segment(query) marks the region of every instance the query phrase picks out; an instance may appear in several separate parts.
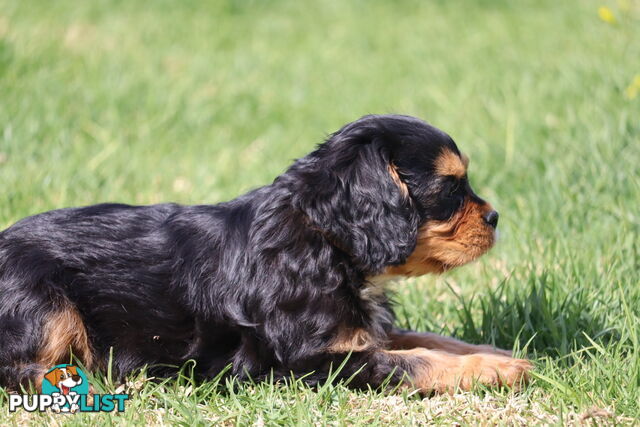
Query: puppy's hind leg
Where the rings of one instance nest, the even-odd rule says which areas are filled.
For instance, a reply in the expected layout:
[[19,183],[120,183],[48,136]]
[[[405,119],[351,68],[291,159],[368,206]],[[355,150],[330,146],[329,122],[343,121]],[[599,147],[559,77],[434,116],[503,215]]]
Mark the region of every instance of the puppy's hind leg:
[[481,353],[496,354],[511,357],[513,352],[488,345],[477,345],[471,344],[449,337],[442,336],[434,333],[426,332],[417,332],[395,329],[387,335],[389,339],[388,348],[395,350],[408,350],[416,348],[424,348],[434,350],[439,350],[454,354],[463,355]]
[[62,304],[56,304],[56,308],[45,312],[36,312],[30,316],[25,315],[9,314],[0,315],[0,386],[6,387],[13,390],[18,390],[21,386],[27,388],[31,384],[37,390],[41,390],[41,383],[45,372],[58,364],[71,362],[71,355],[78,358],[87,368],[91,369],[93,362],[93,355],[85,327],[79,314],[75,307],[65,300]]

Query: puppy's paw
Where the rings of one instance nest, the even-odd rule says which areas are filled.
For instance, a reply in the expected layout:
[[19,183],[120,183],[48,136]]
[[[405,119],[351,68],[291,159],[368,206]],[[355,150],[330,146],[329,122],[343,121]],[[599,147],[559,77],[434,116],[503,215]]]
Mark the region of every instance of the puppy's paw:
[[436,351],[430,351],[425,354],[429,367],[424,377],[425,381],[421,383],[423,390],[452,393],[456,390],[470,391],[476,384],[490,387],[505,386],[516,389],[528,381],[528,372],[534,367],[529,361],[522,359],[516,359],[499,354],[491,353],[480,353],[465,355],[457,355]]
[[461,384],[465,390],[470,389],[474,382],[488,386],[507,386],[513,388],[517,388],[528,381],[528,373],[533,367],[532,363],[524,359],[516,359],[498,354],[476,354],[472,355],[464,356],[462,377],[464,380]]

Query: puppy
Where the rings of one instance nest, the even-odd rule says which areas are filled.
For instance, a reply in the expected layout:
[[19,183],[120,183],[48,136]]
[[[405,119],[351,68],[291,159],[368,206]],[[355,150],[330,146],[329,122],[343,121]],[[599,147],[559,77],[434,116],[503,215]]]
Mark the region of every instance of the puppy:
[[309,374],[304,380],[312,384],[326,379],[329,371],[348,358],[337,378],[355,377],[348,383],[353,387],[405,384],[428,393],[470,388],[475,382],[491,386],[520,384],[531,366],[528,361],[511,358],[508,351],[468,344],[433,334],[397,330],[393,325],[393,310],[383,288],[386,279],[443,272],[475,260],[492,247],[499,214],[473,192],[466,174],[468,161],[448,135],[416,118],[394,115],[364,117],[335,132],[312,153],[298,160],[272,183],[231,201],[214,205],[184,206],[169,204],[142,206],[107,204],[45,212],[22,220],[0,234],[0,384],[10,388],[37,382],[45,369],[74,357],[90,369],[103,369],[111,353],[113,370],[120,376],[147,365],[155,376],[169,374],[166,367],[194,359],[196,372],[204,378],[218,374],[228,363],[237,377],[259,379],[271,374],[280,377]]

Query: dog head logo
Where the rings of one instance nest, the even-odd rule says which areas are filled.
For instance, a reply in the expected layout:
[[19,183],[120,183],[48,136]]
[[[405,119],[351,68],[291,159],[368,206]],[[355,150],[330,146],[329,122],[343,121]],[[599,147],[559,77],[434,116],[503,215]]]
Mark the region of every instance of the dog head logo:
[[65,364],[63,365],[58,365],[49,370],[44,376],[42,384],[42,393],[50,395],[54,397],[59,396],[68,396],[70,400],[64,404],[56,404],[52,405],[52,409],[56,412],[76,412],[79,408],[77,403],[79,395],[87,395],[89,392],[89,384],[86,376],[82,370],[74,365]]
[[58,389],[58,392],[64,395],[68,395],[71,391],[78,392],[75,387],[82,385],[84,381],[81,375],[82,371],[74,365],[59,365],[50,370],[44,377],[49,383]]

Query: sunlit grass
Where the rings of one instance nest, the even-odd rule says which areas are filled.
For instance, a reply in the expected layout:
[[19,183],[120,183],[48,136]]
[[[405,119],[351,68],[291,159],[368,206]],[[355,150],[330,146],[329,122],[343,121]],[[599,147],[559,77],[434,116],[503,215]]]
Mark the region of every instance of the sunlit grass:
[[406,391],[391,395],[379,391],[353,392],[340,385],[311,390],[300,382],[244,384],[219,380],[197,384],[186,373],[176,381],[150,381],[141,373],[122,386],[97,375],[93,383],[104,391],[123,387],[133,395],[125,414],[61,416],[0,412],[0,424],[29,422],[174,424],[253,424],[523,423],[577,423],[594,417],[601,422],[629,423],[640,416],[640,101],[637,82],[640,67],[640,9],[635,1],[548,1],[326,1],[322,2],[192,1],[0,1],[0,228],[42,210],[108,201],[144,204],[160,202],[216,203],[273,180],[295,158],[305,154],[328,133],[364,114],[394,112],[417,115],[449,132],[471,159],[470,176],[476,191],[499,209],[501,238],[495,249],[481,261],[441,277],[409,280],[394,285],[400,325],[454,335],[472,342],[491,342],[534,358],[537,369],[531,385],[519,394],[498,390],[423,399]]

